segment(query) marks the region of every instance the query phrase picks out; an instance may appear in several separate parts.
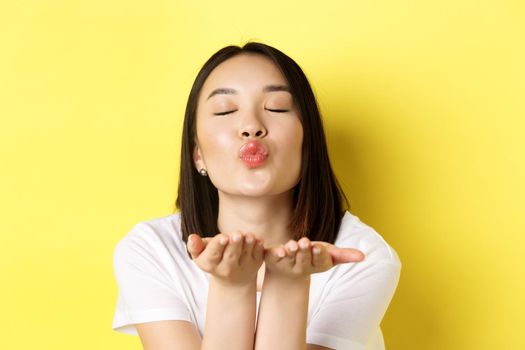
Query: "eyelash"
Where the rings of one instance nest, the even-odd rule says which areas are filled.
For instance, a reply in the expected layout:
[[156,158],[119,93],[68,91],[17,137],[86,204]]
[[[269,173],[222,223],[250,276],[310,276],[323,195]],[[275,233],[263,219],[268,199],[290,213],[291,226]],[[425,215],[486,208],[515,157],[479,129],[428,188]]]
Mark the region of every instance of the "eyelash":
[[[278,109],[266,109],[272,112],[280,113],[284,113],[289,111],[290,110]],[[222,116],[223,115],[229,114],[236,111],[237,110],[234,110],[230,111],[222,112],[218,113],[214,113],[214,115]]]

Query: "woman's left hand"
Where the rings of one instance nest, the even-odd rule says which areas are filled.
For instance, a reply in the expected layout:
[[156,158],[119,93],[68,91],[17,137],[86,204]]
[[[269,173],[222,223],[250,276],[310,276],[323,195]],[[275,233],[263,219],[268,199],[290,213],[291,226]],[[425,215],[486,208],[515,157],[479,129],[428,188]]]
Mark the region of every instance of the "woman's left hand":
[[291,240],[285,244],[278,247],[267,248],[265,254],[265,262],[266,270],[271,274],[277,276],[284,276],[290,278],[297,278],[309,276],[310,274],[324,272],[339,264],[351,262],[359,262],[365,259],[365,255],[357,249],[351,248],[339,248],[329,243],[321,241],[311,241],[306,237],[302,237],[299,241]]

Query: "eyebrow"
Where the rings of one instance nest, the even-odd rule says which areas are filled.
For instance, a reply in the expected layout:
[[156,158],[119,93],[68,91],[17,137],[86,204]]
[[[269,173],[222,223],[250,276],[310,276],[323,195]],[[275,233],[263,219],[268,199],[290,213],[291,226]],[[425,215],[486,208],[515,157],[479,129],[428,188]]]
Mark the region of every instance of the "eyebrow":
[[[264,92],[285,91],[291,93],[290,88],[286,85],[268,85],[264,87],[262,91]],[[207,99],[208,100],[213,96],[217,94],[235,94],[238,92],[234,89],[230,88],[217,88],[211,92]]]

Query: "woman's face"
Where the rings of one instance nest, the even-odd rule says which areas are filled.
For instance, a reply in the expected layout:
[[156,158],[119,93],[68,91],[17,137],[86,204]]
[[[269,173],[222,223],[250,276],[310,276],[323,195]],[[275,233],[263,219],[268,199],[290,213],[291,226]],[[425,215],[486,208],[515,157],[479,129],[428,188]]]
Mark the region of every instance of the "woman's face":
[[[205,82],[199,96],[196,115],[196,145],[193,153],[193,157],[197,170],[205,168],[211,181],[218,191],[233,195],[255,196],[274,195],[290,190],[298,183],[300,174],[303,131],[297,107],[294,103],[291,93],[279,88],[268,88],[268,86],[289,86],[273,61],[261,55],[243,53],[224,61],[213,70]],[[261,153],[268,153],[265,158]],[[248,143],[255,140],[259,143]]]

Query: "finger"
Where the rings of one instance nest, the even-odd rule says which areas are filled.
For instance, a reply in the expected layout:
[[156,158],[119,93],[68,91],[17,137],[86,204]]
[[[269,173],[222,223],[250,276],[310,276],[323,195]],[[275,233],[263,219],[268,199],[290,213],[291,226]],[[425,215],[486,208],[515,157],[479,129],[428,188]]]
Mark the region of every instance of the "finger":
[[252,256],[253,252],[253,250],[255,247],[257,243],[257,241],[255,235],[251,233],[247,233],[245,236],[244,248],[245,248],[247,255],[248,256]]
[[276,254],[278,258],[279,258],[278,263],[285,264],[283,265],[287,267],[287,269],[293,269],[295,265],[296,253],[292,251],[293,252],[288,252],[288,251],[285,244],[281,244],[276,250]]
[[208,242],[207,247],[199,257],[205,266],[203,267],[211,271],[222,259],[223,253],[225,248],[228,244],[228,235],[220,233],[215,236]]
[[351,262],[359,262],[365,259],[364,253],[357,249],[351,248],[341,248],[334,246],[330,250],[329,248],[329,252],[333,259],[334,265],[339,264]]
[[265,257],[265,261],[267,264],[274,264],[278,262],[283,259],[286,255],[286,251],[282,245],[281,246],[268,248],[265,252],[264,259]]
[[332,258],[328,252],[328,248],[321,244],[313,243],[312,254],[312,263],[314,270],[323,271],[333,266]]
[[256,243],[254,235],[251,233],[246,233],[244,237],[244,241],[243,248],[240,259],[240,263],[242,264],[247,258],[252,259],[253,259],[253,257],[252,253]]
[[294,240],[289,240],[285,245],[285,247],[287,251],[287,255],[294,258],[295,259],[296,254],[299,248],[298,243]]
[[197,258],[204,249],[204,244],[200,236],[196,234],[190,234],[188,238],[187,247],[188,251],[191,255],[193,259]]
[[238,265],[240,262],[240,256],[243,248],[244,240],[244,235],[240,233],[242,232],[236,231],[230,235],[230,242],[224,251],[223,256],[223,261],[229,263],[233,263]]
[[213,237],[201,237],[197,234],[193,233],[188,237],[187,244],[188,250],[189,252],[194,254],[196,258],[201,253],[205,250],[205,249],[208,243]]
[[312,265],[311,244],[310,240],[306,237],[302,237],[298,242],[299,247],[299,251],[296,257],[296,266],[302,271],[309,271]]
[[255,260],[258,261],[262,261],[260,260],[264,259],[265,252],[264,247],[264,243],[263,239],[256,239],[256,243],[253,249],[252,255]]
[[284,246],[284,245],[281,244],[280,246],[275,248],[275,254],[277,258],[281,259],[286,258],[287,254],[287,252]]
[[201,239],[203,246],[203,250],[206,249],[206,248],[208,244],[213,238],[214,237],[201,237]]

